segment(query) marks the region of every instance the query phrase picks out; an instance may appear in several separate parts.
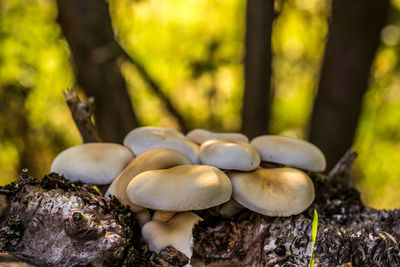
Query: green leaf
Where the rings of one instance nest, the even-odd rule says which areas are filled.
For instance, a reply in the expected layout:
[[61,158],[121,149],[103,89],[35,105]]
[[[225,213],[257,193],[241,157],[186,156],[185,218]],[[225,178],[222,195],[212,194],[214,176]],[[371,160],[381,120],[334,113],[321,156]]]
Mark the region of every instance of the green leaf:
[[314,265],[314,248],[316,240],[317,233],[318,227],[318,215],[316,210],[314,210],[314,215],[312,229],[312,252],[311,256],[310,265],[308,266],[313,267]]

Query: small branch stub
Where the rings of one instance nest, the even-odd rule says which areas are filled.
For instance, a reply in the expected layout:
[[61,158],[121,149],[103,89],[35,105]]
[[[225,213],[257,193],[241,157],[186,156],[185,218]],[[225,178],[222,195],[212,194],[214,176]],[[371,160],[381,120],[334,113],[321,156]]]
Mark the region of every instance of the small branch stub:
[[81,102],[78,95],[70,89],[66,89],[68,90],[63,92],[65,100],[69,107],[74,121],[81,135],[84,144],[85,143],[96,142],[100,142],[101,140],[93,123],[91,119],[94,111],[94,99],[91,97],[89,97],[87,102]]
[[347,176],[349,173],[354,161],[358,155],[358,153],[352,150],[354,149],[351,148],[350,147],[339,161],[329,173],[328,177],[332,179],[333,177],[341,179]]

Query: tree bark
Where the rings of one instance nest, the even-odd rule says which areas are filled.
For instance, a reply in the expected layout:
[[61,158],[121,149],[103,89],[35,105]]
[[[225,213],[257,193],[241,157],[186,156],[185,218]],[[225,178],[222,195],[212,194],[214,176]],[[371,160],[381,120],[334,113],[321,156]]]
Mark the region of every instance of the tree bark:
[[274,18],[274,0],[247,0],[246,23],[245,58],[245,88],[243,100],[242,117],[242,132],[250,138],[267,133],[271,110],[271,57],[272,59],[271,44],[272,26]]
[[389,0],[356,0],[352,1],[336,0],[332,2],[332,18],[329,37],[327,44],[318,93],[315,99],[311,122],[310,137],[311,142],[318,146],[327,156],[328,170],[352,144],[362,104],[363,97],[367,89],[371,64],[378,46],[380,37],[380,32],[385,22],[389,4]]
[[96,125],[102,140],[108,142],[121,142],[125,136],[129,131],[137,126],[137,121],[127,89],[126,82],[123,77],[117,61],[120,54],[118,50],[119,45],[114,38],[114,33],[112,28],[108,5],[105,0],[88,0],[84,1],[76,0],[57,0],[57,3],[59,15],[58,19],[71,50],[74,61],[75,72],[77,81],[87,96],[92,96],[96,98],[95,118]]
[[92,118],[94,109],[94,98],[89,97],[88,102],[81,102],[80,98],[73,90],[68,89],[64,93],[64,97],[66,102],[69,107],[74,121],[79,131],[82,138],[82,143],[98,142],[102,142],[98,134],[95,126],[92,122]]

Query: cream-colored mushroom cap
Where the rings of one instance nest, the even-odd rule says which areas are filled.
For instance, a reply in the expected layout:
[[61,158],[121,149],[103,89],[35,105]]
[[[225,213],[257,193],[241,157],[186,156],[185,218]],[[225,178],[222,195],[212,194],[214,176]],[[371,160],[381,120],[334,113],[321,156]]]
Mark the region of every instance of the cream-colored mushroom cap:
[[164,169],[180,165],[191,165],[190,160],[184,155],[178,151],[166,148],[160,148],[147,151],[141,154],[132,161],[119,175],[113,182],[108,189],[105,196],[114,195],[122,204],[130,206],[131,210],[135,212],[140,210],[143,208],[130,202],[127,196],[126,191],[129,183],[134,177],[140,173],[151,170]]
[[232,192],[232,187],[229,179],[225,173],[215,167],[199,165],[182,165],[163,170],[146,171],[136,176],[129,184],[127,190],[127,194],[130,201],[135,204],[144,207],[156,210],[175,211],[202,210],[221,204],[229,200]]
[[51,172],[55,172],[64,175],[64,177],[73,182],[78,181],[98,185],[111,183],[132,159],[134,156],[130,150],[122,145],[110,143],[87,143],[69,148],[60,153],[54,160],[51,166]]
[[237,170],[246,171],[250,171],[256,169],[260,164],[260,157],[257,150],[248,143],[227,141],[215,139],[211,139],[203,143],[200,148],[200,160],[202,164],[214,166],[221,169]]
[[254,171],[246,173],[242,172],[236,172],[228,174],[232,183],[233,191],[232,196],[238,202],[249,209],[264,215],[273,216],[287,216],[299,214],[310,206],[314,198],[314,187],[310,178],[303,172],[299,170],[290,168],[286,168],[264,169],[260,168]]
[[326,166],[326,161],[325,157],[319,148],[312,144],[304,140],[285,136],[264,135],[255,138],[250,142],[259,152],[262,161],[266,161],[284,164],[316,172],[321,172],[325,170]]
[[169,148],[177,151],[187,156],[190,160],[192,164],[199,164],[199,149],[198,145],[194,143],[187,138],[182,134],[175,130],[161,127],[139,127],[129,132],[125,138],[123,144],[128,147],[133,151],[135,155],[139,155],[149,150],[159,148]]
[[201,129],[195,129],[191,131],[186,135],[189,139],[198,144],[201,144],[210,139],[217,139],[236,142],[243,142],[248,143],[249,141],[248,137],[240,133],[230,133],[232,132],[220,133],[212,132],[207,130]]
[[176,214],[169,222],[151,221],[147,222],[142,228],[141,232],[144,239],[148,245],[151,251],[159,252],[166,247],[171,246],[180,251],[190,258],[192,255],[192,232],[193,228],[198,222],[202,220],[199,216],[191,212],[184,212]]

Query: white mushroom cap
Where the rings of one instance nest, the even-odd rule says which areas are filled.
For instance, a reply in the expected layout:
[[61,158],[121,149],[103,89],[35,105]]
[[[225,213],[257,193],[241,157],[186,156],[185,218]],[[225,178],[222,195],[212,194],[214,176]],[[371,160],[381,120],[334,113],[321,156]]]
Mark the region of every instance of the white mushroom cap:
[[193,164],[199,164],[199,147],[194,143],[187,138],[182,134],[175,130],[161,127],[139,127],[129,132],[125,138],[123,143],[133,151],[135,155],[139,155],[146,151],[153,149],[160,148],[169,148],[180,152],[188,157]]
[[230,199],[232,191],[232,187],[229,179],[225,173],[215,167],[199,165],[182,165],[163,170],[146,171],[136,176],[129,184],[127,190],[127,194],[130,201],[135,204],[144,207],[156,210],[175,211],[202,210],[222,204]]
[[321,172],[325,170],[326,166],[326,161],[324,156],[320,149],[314,145],[304,140],[285,136],[264,135],[254,138],[251,143],[258,151],[261,157],[262,161],[266,161],[284,164],[316,172]]
[[80,181],[87,183],[100,185],[111,183],[116,177],[134,157],[130,149],[118,144],[108,143],[87,143],[69,148],[61,152],[54,160],[51,166],[51,172],[55,172],[64,175],[64,177],[73,182]]
[[224,133],[218,133],[212,132],[202,129],[195,129],[191,131],[186,135],[189,139],[198,144],[201,144],[206,141],[210,139],[219,139],[228,141],[239,142],[243,142],[248,143],[249,139],[244,135],[240,133],[232,133],[228,132]]
[[297,169],[287,168],[264,169],[260,168],[254,171],[246,173],[240,172],[230,173],[229,176],[231,180],[233,189],[233,198],[241,204],[249,209],[264,215],[273,216],[287,216],[299,214],[310,206],[314,198],[314,187],[310,178],[303,172]]
[[136,212],[144,208],[134,204],[130,202],[127,196],[126,192],[129,182],[137,175],[143,172],[151,170],[164,169],[180,165],[191,165],[190,160],[184,155],[178,151],[166,148],[160,148],[147,151],[141,154],[132,161],[119,176],[115,179],[106,192],[105,196],[113,195],[124,205],[128,205],[132,211]]
[[142,235],[144,239],[148,245],[150,250],[158,253],[163,249],[169,246],[171,246],[180,251],[190,258],[192,255],[192,231],[194,227],[198,222],[202,220],[199,216],[191,212],[183,212],[175,215],[173,218],[166,222],[156,221],[150,221],[145,224],[142,228]]
[[211,139],[203,143],[200,148],[200,160],[202,164],[214,166],[221,169],[237,170],[246,171],[250,171],[256,169],[260,164],[260,157],[257,150],[248,143],[227,141],[215,139]]

